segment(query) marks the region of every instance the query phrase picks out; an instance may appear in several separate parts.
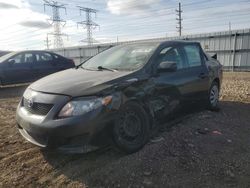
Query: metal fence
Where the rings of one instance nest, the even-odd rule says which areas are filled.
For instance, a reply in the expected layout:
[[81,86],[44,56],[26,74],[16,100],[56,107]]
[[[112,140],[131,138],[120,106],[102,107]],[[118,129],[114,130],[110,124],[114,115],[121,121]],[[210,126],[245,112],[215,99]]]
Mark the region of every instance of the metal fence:
[[[231,31],[210,33],[202,34],[190,35],[179,37],[160,38],[141,40],[140,41],[155,41],[178,40],[188,40],[200,42],[204,50],[209,53],[217,53],[218,59],[224,66],[224,70],[241,71],[250,71],[250,29],[244,29],[242,30],[235,30]],[[128,42],[111,43],[89,46],[84,46],[72,47],[60,49],[51,50],[66,57],[74,59],[75,63],[78,64],[83,61],[113,46],[126,43],[133,43],[139,41],[126,41]]]

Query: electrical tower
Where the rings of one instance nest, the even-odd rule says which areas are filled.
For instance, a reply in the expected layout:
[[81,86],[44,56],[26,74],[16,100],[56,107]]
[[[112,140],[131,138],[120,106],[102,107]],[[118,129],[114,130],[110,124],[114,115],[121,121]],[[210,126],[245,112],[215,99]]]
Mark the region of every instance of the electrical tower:
[[182,36],[182,28],[183,30],[182,23],[182,19],[183,21],[182,16],[182,12],[183,12],[181,7],[181,3],[179,3],[179,8],[175,11],[177,12],[177,16],[178,16],[176,20],[179,22],[177,24],[179,25],[176,27],[178,30],[179,36]]
[[86,13],[86,20],[84,21],[78,22],[77,25],[80,25],[85,26],[83,27],[87,29],[87,38],[81,41],[83,42],[87,42],[88,45],[92,45],[92,44],[97,41],[92,37],[92,33],[93,29],[94,29],[99,26],[98,24],[92,21],[92,14],[93,12],[96,16],[97,11],[96,9],[86,8],[87,7],[76,6],[78,7],[80,11],[80,16],[82,11]]
[[63,41],[62,36],[67,36],[67,35],[62,33],[61,30],[61,26],[64,26],[66,23],[66,21],[61,19],[60,16],[60,9],[64,9],[66,15],[66,9],[65,4],[62,4],[52,0],[44,0],[44,11],[46,11],[46,6],[51,7],[52,7],[52,9],[53,15],[51,20],[50,18],[51,23],[50,24],[54,26],[54,32],[52,33],[48,33],[48,35],[53,35],[54,37],[54,48],[62,48],[63,46]]

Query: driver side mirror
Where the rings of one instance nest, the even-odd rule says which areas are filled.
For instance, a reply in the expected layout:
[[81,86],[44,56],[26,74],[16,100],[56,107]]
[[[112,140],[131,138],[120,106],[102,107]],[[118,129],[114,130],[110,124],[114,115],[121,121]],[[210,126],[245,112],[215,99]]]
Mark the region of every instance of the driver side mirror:
[[8,62],[11,66],[12,65],[15,63],[15,60],[13,59],[9,59]]
[[164,61],[160,63],[157,69],[158,72],[175,72],[177,69],[177,63],[172,61]]

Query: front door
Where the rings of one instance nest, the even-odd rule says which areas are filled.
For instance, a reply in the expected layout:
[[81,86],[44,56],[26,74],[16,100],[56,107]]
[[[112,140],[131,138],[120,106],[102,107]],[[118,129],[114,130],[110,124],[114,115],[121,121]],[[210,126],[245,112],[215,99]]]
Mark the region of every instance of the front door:
[[10,63],[6,66],[4,71],[5,77],[4,83],[7,84],[12,84],[28,82],[32,81],[32,66],[34,59],[34,57],[32,53],[21,53],[16,55],[11,58],[14,62],[10,64]]

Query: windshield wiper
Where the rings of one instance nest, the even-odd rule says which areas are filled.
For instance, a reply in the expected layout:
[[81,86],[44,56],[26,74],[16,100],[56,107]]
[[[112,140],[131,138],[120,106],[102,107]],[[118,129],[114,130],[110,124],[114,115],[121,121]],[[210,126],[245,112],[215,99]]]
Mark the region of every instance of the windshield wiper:
[[[74,67],[77,69],[80,67],[82,67],[83,64],[92,58],[93,57],[90,57],[88,58],[78,65]],[[84,67],[84,69],[85,69],[85,68]]]
[[100,70],[106,70],[114,72],[118,71],[117,70],[108,68],[102,66],[98,66],[97,69]]
[[90,69],[86,68],[82,66],[79,67],[85,70],[92,71],[96,71],[98,70]]

